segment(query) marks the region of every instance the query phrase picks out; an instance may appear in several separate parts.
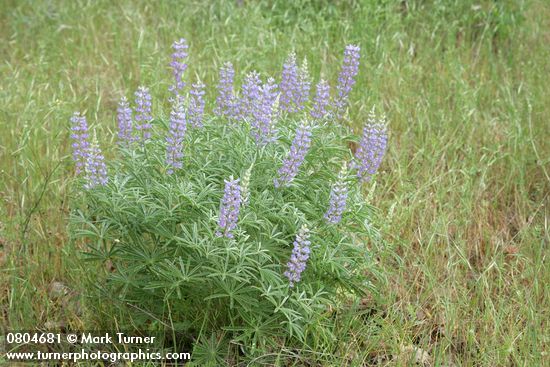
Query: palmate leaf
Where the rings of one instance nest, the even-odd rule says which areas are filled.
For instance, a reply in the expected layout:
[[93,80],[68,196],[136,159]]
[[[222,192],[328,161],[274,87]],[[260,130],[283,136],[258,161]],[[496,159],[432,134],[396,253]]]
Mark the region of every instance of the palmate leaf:
[[[261,280],[260,284],[260,288],[264,290],[264,287],[270,287],[278,283],[281,279],[279,270],[281,268],[276,265],[268,265],[260,268],[259,271],[260,280]],[[278,284],[284,284],[283,282]]]
[[292,309],[288,308],[281,308],[280,311],[287,319],[280,323],[285,327],[290,337],[295,337],[303,341],[305,340],[305,336],[302,322],[303,322],[302,316],[296,311]]
[[221,292],[213,294],[205,298],[205,300],[209,300],[219,298],[229,298],[229,306],[231,309],[235,306],[235,302],[246,309],[257,307],[258,303],[258,299],[254,296],[247,285],[247,284],[237,281],[233,280],[223,281],[215,281]]
[[186,365],[193,366],[197,366],[214,367],[221,366],[226,364],[224,358],[227,353],[228,344],[225,335],[212,333],[210,336],[201,337],[195,345],[192,352],[193,360]]
[[198,265],[192,266],[189,258],[185,264],[184,260],[180,257],[175,260],[170,260],[166,259],[162,262],[151,267],[151,272],[156,275],[157,278],[165,283],[174,284],[182,284],[203,281],[205,273],[203,268]]
[[267,347],[275,347],[277,339],[273,337],[281,335],[280,317],[274,315],[270,315],[265,317],[259,318],[249,314],[244,314],[243,319],[244,323],[243,326],[233,326],[225,327],[224,330],[232,332],[238,335],[231,341],[234,343],[241,343],[251,355],[255,355],[256,349],[263,350]]

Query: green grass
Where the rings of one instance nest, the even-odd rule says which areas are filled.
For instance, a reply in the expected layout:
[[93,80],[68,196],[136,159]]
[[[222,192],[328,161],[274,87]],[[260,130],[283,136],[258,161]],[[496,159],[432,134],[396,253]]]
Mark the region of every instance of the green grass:
[[[369,199],[378,208],[383,236],[399,255],[399,261],[380,259],[390,282],[380,291],[385,301],[364,300],[365,314],[342,314],[338,332],[342,339],[326,363],[332,365],[409,365],[413,359],[410,347],[417,347],[429,353],[432,365],[540,366],[549,363],[550,304],[548,250],[550,235],[550,93],[547,78],[550,72],[550,7],[545,0],[473,1],[275,1],[211,2],[195,1],[124,2],[98,1],[4,1],[0,3],[0,317],[3,329],[46,328],[53,323],[90,329],[101,323],[112,323],[115,316],[88,309],[80,281],[82,275],[67,235],[69,184],[74,174],[70,154],[68,120],[74,110],[85,111],[106,145],[114,139],[116,102],[121,94],[129,95],[140,84],[149,85],[156,99],[166,99],[170,76],[168,66],[171,41],[184,36],[190,44],[189,76],[199,76],[208,86],[208,101],[212,103],[219,65],[232,60],[240,77],[253,68],[277,76],[289,50],[307,58],[316,79],[321,74],[335,81],[345,44],[359,43],[363,51],[360,72],[353,94],[349,123],[359,129],[373,103],[387,112],[390,130],[389,150],[375,183],[370,186]],[[63,282],[72,292],[59,299],[52,290],[53,282]],[[304,360],[315,350],[302,352]]]

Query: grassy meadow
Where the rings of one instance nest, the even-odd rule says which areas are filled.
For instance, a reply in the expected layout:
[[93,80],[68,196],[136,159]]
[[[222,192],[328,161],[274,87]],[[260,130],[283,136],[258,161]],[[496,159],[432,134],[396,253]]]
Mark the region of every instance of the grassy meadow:
[[[386,113],[390,129],[389,148],[375,181],[368,185],[368,202],[378,208],[376,223],[383,239],[399,256],[378,259],[387,279],[378,299],[364,299],[362,312],[342,313],[332,354],[318,357],[330,366],[401,365],[458,366],[541,366],[550,364],[550,266],[548,262],[550,234],[550,109],[550,3],[542,0],[263,1],[41,1],[5,0],[0,3],[0,319],[2,330],[44,330],[57,327],[91,329],[117,324],[117,313],[86,298],[82,280],[94,274],[84,274],[66,229],[74,168],[70,155],[69,119],[74,111],[85,111],[91,125],[97,130],[108,159],[110,144],[116,144],[116,106],[121,95],[130,96],[139,84],[151,87],[155,112],[166,111],[171,76],[168,67],[172,42],[184,36],[190,45],[188,79],[201,78],[207,86],[207,112],[212,111],[219,68],[225,61],[233,61],[238,85],[245,73],[254,69],[279,78],[283,62],[291,50],[308,60],[315,84],[320,74],[335,82],[346,43],[361,45],[361,64],[346,123],[359,130],[373,104]],[[282,349],[250,365],[284,365],[282,360],[303,366],[316,349],[298,352]]]

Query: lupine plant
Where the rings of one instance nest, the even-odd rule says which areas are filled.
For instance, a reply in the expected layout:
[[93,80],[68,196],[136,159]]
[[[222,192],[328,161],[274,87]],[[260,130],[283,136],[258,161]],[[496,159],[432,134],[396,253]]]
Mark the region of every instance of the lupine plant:
[[[193,341],[219,332],[251,356],[257,348],[273,348],[283,345],[302,345],[315,336],[331,337],[331,311],[374,291],[379,278],[372,254],[376,251],[377,235],[371,224],[372,209],[365,201],[363,190],[379,165],[386,146],[385,126],[373,114],[360,139],[344,126],[325,118],[328,105],[328,83],[320,81],[313,105],[306,104],[309,86],[302,86],[303,114],[292,118],[277,112],[279,94],[276,80],[268,77],[262,85],[259,73],[252,72],[245,78],[240,96],[234,93],[232,64],[225,64],[222,70],[215,116],[203,119],[203,85],[192,85],[187,104],[182,89],[170,101],[172,108],[169,114],[156,116],[153,126],[150,105],[151,97],[146,88],[138,89],[134,117],[126,100],[122,99],[118,111],[121,141],[130,141],[132,126],[142,133],[140,144],[116,144],[108,168],[96,142],[90,142],[86,119],[78,113],[71,118],[74,157],[78,170],[85,171],[76,182],[78,195],[71,222],[73,237],[85,239],[87,259],[110,264],[103,274],[92,272],[94,283],[113,299],[130,306],[128,313],[138,313],[143,323],[160,321],[162,325],[171,324]],[[240,120],[235,120],[234,105],[239,105]],[[354,155],[348,147],[358,143],[360,147]],[[349,93],[349,82],[337,91]]]

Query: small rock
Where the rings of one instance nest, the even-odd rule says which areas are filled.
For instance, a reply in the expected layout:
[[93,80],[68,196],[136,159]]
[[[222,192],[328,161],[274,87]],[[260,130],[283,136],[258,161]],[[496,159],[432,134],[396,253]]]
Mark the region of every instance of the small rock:
[[66,327],[65,323],[62,321],[48,321],[44,324],[44,328],[49,331],[55,331],[63,329]]
[[57,298],[65,296],[69,294],[70,290],[66,285],[61,282],[57,282],[55,281],[50,284],[50,296],[53,298]]
[[410,345],[408,346],[401,346],[400,348],[401,356],[405,357],[409,361],[413,352],[414,354],[414,363],[421,366],[428,367],[432,366],[432,362],[431,357],[428,352],[425,351],[420,348]]

